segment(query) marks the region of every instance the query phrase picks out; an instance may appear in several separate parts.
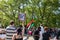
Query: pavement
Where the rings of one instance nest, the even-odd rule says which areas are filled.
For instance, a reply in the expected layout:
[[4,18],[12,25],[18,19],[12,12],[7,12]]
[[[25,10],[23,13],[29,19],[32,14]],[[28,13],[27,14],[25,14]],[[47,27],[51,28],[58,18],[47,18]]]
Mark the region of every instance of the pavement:
[[[32,36],[31,35],[28,39],[29,40],[34,40]],[[23,39],[24,40],[26,40],[27,39],[26,35]]]
[[33,37],[29,37],[29,39],[27,40],[34,40]]

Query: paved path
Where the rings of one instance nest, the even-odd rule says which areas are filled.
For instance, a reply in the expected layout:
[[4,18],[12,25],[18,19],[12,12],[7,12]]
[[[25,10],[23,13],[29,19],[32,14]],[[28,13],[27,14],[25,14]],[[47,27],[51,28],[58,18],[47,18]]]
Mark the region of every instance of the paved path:
[[29,37],[29,39],[27,40],[34,40],[33,37]]
[[[29,40],[34,40],[32,36],[27,39]],[[28,37],[24,37],[24,40],[27,38]]]

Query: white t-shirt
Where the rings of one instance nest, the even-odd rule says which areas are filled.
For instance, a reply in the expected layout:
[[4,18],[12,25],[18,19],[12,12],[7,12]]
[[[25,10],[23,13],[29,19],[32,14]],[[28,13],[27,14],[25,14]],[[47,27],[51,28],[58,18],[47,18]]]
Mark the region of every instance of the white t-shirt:
[[39,26],[41,27],[41,32],[44,33],[44,29],[43,26]]
[[39,32],[40,36],[39,40],[42,40],[43,36],[42,38],[42,32],[40,30],[40,34]]
[[0,34],[0,38],[2,39],[6,38],[6,34]]

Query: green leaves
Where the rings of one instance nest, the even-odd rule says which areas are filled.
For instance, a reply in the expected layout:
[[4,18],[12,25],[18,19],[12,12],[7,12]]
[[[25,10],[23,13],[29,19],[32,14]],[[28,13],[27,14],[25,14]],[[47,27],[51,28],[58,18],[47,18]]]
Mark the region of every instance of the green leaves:
[[[58,25],[56,24],[57,22],[56,20],[58,20],[58,24],[60,24],[60,21],[59,20],[60,20],[59,16],[60,17],[60,14],[58,15],[55,14],[55,11],[58,10],[58,7],[59,7],[59,3],[58,3],[58,0],[44,0],[42,1],[42,0],[2,0],[2,1],[0,1],[0,18],[2,18],[2,20],[1,21],[4,21],[4,19],[6,19],[5,22],[9,23],[9,20],[13,19],[16,23],[15,23],[16,25],[20,25],[19,22],[16,21],[20,21],[18,20],[18,15],[20,12],[23,12],[24,13],[26,12],[26,21],[25,22],[26,25],[32,18],[34,16],[35,17],[35,24],[36,26],[39,26],[40,23],[43,23],[44,25],[47,25],[52,27],[53,26],[56,27],[56,26],[60,26],[60,25]],[[1,22],[2,24],[7,25],[7,24]],[[1,17],[2,15],[3,17]],[[23,4],[21,5],[21,4]],[[6,14],[4,15],[4,14]],[[21,8],[22,7],[22,8]],[[54,12],[53,11],[54,11]],[[56,12],[57,13],[57,12]],[[8,20],[7,19],[8,19]],[[7,21],[8,21],[8,22]]]

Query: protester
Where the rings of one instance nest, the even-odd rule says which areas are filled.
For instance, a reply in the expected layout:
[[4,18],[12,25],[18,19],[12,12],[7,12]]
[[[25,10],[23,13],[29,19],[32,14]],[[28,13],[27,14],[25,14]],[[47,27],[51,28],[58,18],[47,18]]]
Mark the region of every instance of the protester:
[[44,34],[44,29],[43,24],[40,24],[41,29],[40,33],[40,37],[39,40],[42,40],[43,37],[42,36],[43,32]]
[[43,34],[43,40],[50,40],[50,36],[51,37],[48,31],[48,27],[46,27],[44,28],[45,32]]
[[56,39],[59,40],[60,40],[60,29],[57,34],[57,35]]
[[56,32],[54,28],[50,28],[49,32],[52,40],[53,39],[56,37]]
[[45,33],[44,32],[43,24],[40,25],[41,29],[41,33]]
[[40,36],[39,40],[42,40],[43,37],[42,36],[43,33],[41,31],[39,32]]
[[0,30],[0,40],[5,40],[6,36],[6,32],[4,28],[1,27]]
[[35,31],[33,37],[34,35],[34,40],[39,40],[40,36],[40,34],[39,34],[41,30],[41,27],[37,27],[39,28]]
[[28,33],[28,29],[25,24],[24,34],[27,35]]
[[13,34],[17,33],[16,32],[16,29],[14,25],[14,21],[12,20],[11,19],[10,24],[6,29],[6,40],[12,40]]
[[23,40],[22,29],[20,28],[17,29],[17,34],[15,36],[14,34],[12,40]]

